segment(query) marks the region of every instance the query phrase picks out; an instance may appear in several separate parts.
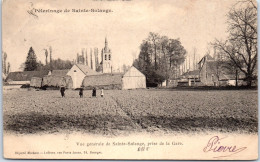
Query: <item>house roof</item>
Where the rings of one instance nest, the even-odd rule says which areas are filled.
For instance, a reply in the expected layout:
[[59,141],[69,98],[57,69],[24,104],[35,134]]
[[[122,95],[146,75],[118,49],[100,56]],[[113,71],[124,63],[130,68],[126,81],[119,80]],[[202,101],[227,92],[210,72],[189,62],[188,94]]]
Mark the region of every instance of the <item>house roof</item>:
[[[206,67],[207,69],[208,74],[215,74],[219,73],[219,80],[234,80],[236,78],[235,73],[236,72],[233,72],[229,69],[224,67],[220,67],[222,66],[217,64],[219,63],[216,61],[207,61]],[[240,72],[238,74],[238,79],[243,79],[245,77],[244,73]],[[217,69],[217,66],[220,66],[218,68],[220,69]]]
[[214,59],[210,54],[206,54],[199,62],[199,65],[203,60],[205,61],[208,60],[206,61],[210,60],[214,60]]
[[183,74],[184,75],[199,75],[199,70],[192,70],[194,71],[189,71]]
[[89,66],[81,64],[74,64],[86,75],[99,75],[102,73],[99,73],[91,69]]
[[69,70],[70,69],[66,69],[64,70],[52,70],[51,75],[62,76],[66,76]]
[[9,81],[7,80],[18,81],[30,81],[32,77],[37,77],[42,78],[46,75],[48,75],[48,71],[25,71],[21,72],[10,72],[7,77],[6,80]]
[[145,77],[145,75],[138,70],[138,69],[133,66],[129,68],[124,75],[124,77]]
[[122,84],[122,78],[123,74],[102,74],[98,75],[86,76],[83,81],[83,84],[85,87],[90,86],[100,86],[111,85],[115,85]]

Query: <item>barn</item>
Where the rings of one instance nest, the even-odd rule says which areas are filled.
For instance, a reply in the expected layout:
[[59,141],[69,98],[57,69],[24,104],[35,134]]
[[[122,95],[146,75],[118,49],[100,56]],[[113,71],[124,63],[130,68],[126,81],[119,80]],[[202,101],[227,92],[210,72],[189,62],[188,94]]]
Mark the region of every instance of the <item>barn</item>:
[[76,64],[68,71],[67,75],[70,76],[71,76],[73,84],[73,86],[72,86],[74,89],[79,88],[82,86],[82,83],[85,77],[88,76],[95,75],[99,75],[102,73],[99,73],[91,69],[89,66],[81,64]]
[[122,80],[122,89],[133,89],[146,88],[146,78],[144,74],[143,74],[137,69],[133,66],[123,75]]
[[72,81],[71,77],[66,75],[68,73],[69,69],[64,69],[66,70],[52,70],[47,73],[49,74],[41,77],[32,77],[30,82],[30,86],[33,87],[38,88],[43,87],[47,88],[48,87],[55,87],[66,86],[68,88],[72,88]]
[[67,88],[72,88],[73,82],[72,84],[72,79],[71,77],[67,75],[63,76],[55,75],[46,75],[48,76],[44,76],[42,80],[42,87],[57,87],[55,88],[63,86]]
[[98,89],[122,89],[122,80],[123,74],[100,74],[102,75],[97,75],[87,76],[85,77],[82,84],[85,88],[86,89],[92,89],[94,87]]
[[36,88],[38,88],[42,87],[42,82],[43,78],[37,77],[32,77],[31,81],[30,82],[30,86]]
[[46,75],[48,75],[48,71],[25,71],[21,72],[10,72],[7,77],[6,80],[6,81],[8,84],[19,85],[30,84],[30,82],[33,77],[42,78]]
[[82,84],[86,89],[91,89],[89,88],[95,87],[98,89],[102,89],[100,88],[107,89],[133,89],[146,88],[146,78],[144,74],[143,74],[138,70],[134,67],[132,66],[126,73],[108,74],[90,75],[85,77]]

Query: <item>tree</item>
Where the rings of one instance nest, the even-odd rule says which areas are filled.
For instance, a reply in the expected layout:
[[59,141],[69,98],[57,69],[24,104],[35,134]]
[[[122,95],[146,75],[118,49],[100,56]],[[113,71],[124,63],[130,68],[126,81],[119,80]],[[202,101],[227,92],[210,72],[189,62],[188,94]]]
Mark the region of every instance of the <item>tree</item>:
[[90,61],[91,67],[90,65],[91,69],[93,69],[93,65],[92,54],[92,47],[90,50]]
[[7,63],[6,65],[7,56],[6,52],[3,52],[3,60],[2,69],[4,74],[7,74]]
[[11,67],[10,62],[8,62],[7,69],[7,74],[9,74]]
[[180,68],[180,63],[181,65],[184,61],[186,56],[186,51],[182,45],[179,39],[170,39],[166,36],[160,36],[159,34],[153,33],[149,33],[149,34],[148,38],[144,39],[140,47],[140,52],[138,58],[134,61],[133,65],[138,69],[144,74],[146,75],[147,81],[147,86],[156,86],[166,80],[166,84],[168,83],[168,79],[178,72],[178,68]]
[[85,53],[86,57],[85,58],[86,64],[88,67],[88,59],[87,48],[86,48]]
[[52,47],[50,45],[49,49],[50,55],[50,70],[52,70],[53,69],[52,64]]
[[67,60],[63,60],[59,58],[58,59],[54,59],[52,62],[52,66],[53,70],[58,70],[71,69],[73,65],[73,63],[71,61]]
[[45,50],[46,64],[47,66],[48,63],[48,50],[47,49],[43,49]]
[[37,60],[37,58],[34,51],[32,47],[30,47],[27,57],[27,58],[25,62],[25,66],[24,71],[33,71],[37,70],[38,65]]
[[157,64],[157,56],[158,52],[157,52],[158,50],[160,38],[160,35],[157,33],[150,32],[148,37],[148,41],[150,41],[152,45],[153,49],[154,61],[154,67],[156,71],[158,67]]
[[255,72],[257,61],[257,11],[256,6],[253,1],[247,0],[239,3],[235,5],[235,7],[231,9],[227,16],[228,29],[229,35],[227,40],[223,42],[224,41],[216,40],[214,46],[227,55],[228,57],[239,70],[245,74],[245,80],[247,81],[247,85],[251,87],[252,80],[256,78]]

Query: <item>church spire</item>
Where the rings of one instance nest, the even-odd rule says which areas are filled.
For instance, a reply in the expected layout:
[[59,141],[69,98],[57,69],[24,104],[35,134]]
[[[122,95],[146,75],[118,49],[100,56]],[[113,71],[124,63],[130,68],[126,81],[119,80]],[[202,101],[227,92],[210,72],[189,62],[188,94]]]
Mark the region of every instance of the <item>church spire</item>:
[[107,43],[107,37],[105,37],[105,48],[107,48],[108,41]]

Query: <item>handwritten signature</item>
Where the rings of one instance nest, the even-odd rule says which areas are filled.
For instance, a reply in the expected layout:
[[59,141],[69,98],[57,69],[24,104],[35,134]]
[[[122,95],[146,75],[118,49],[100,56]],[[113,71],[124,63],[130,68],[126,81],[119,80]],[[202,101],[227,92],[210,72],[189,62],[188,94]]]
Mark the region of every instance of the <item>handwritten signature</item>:
[[241,152],[247,148],[248,147],[240,147],[240,148],[235,145],[229,146],[228,146],[221,144],[222,140],[226,138],[227,137],[220,138],[219,136],[215,136],[211,138],[208,142],[206,146],[203,150],[205,152],[223,153],[226,153],[226,155],[218,156],[213,158],[225,157],[229,157],[240,152]]

